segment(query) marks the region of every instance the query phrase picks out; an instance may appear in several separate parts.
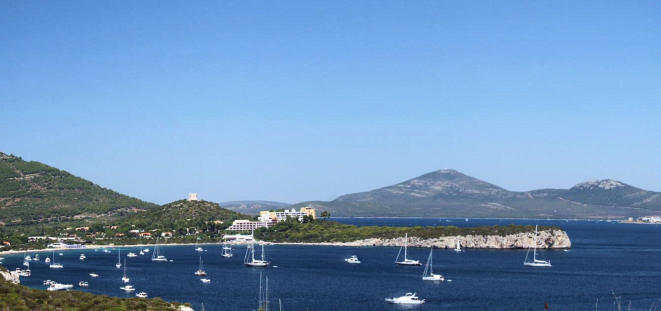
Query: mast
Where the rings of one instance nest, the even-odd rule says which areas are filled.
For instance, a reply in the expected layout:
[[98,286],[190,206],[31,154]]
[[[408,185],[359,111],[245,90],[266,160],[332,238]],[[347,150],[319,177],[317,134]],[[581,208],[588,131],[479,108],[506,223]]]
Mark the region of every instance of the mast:
[[534,261],[536,261],[536,249],[537,243],[538,231],[538,227],[536,224],[535,231],[534,247],[533,260]]
[[259,289],[258,302],[259,300],[259,309],[261,309],[263,304],[262,297],[262,272],[260,272]]
[[265,279],[265,310],[267,311],[269,310],[268,303],[269,305],[268,292],[268,276],[266,276]]
[[264,249],[264,244],[262,244],[261,259],[263,262],[265,258]]
[[404,261],[408,260],[407,259],[407,241],[408,243],[407,232],[405,235],[404,255]]

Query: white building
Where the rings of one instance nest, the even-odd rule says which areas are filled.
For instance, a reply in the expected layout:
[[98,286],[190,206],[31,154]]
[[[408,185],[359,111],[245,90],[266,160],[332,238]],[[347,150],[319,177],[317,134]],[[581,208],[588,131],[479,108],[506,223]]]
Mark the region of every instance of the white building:
[[225,230],[230,231],[251,231],[260,228],[266,228],[271,227],[274,223],[269,221],[269,222],[258,221],[242,220],[234,220],[233,224]]
[[198,201],[197,194],[198,193],[190,193],[189,192],[187,201]]

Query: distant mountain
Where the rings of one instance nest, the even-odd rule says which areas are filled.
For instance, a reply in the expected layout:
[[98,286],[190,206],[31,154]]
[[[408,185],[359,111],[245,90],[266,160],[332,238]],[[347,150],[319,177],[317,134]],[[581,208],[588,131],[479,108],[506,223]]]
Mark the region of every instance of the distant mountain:
[[657,213],[661,211],[661,193],[639,189],[614,180],[603,180],[581,183],[569,189],[543,189],[524,192],[514,192],[450,169],[445,169],[426,174],[397,184],[365,192],[343,195],[332,201],[315,201],[299,203],[295,207],[311,205],[319,210],[329,210],[333,216],[407,216],[430,217],[522,217],[567,218],[610,217],[632,216]]
[[74,218],[94,217],[103,214],[125,214],[158,206],[99,186],[87,180],[74,176],[67,172],[35,161],[25,161],[19,157],[0,152],[0,223],[13,224],[27,224],[40,221],[57,220],[64,220]]
[[259,213],[259,211],[266,210],[273,210],[287,207],[292,204],[287,203],[271,201],[255,200],[247,200],[243,201],[231,201],[219,203],[226,208],[237,212],[254,215]]

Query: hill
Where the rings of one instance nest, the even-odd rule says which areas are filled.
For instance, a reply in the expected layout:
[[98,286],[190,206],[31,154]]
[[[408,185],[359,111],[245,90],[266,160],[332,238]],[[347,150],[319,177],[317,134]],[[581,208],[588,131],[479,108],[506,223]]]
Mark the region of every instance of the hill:
[[145,210],[156,206],[156,205],[106,189],[84,179],[75,176],[67,172],[36,161],[25,161],[19,157],[0,152],[0,223],[13,224],[27,224],[55,220],[64,220],[78,218],[94,217],[104,214],[130,213],[139,210]]
[[603,180],[581,183],[569,189],[545,189],[522,192],[509,191],[503,188],[450,169],[445,169],[426,174],[397,184],[365,192],[343,195],[332,201],[311,201],[297,204],[293,207],[311,206],[321,210],[328,210],[335,216],[406,216],[429,217],[516,217],[565,218],[614,217],[634,216],[658,213],[661,209],[661,194],[636,188],[614,180]]
[[247,200],[245,201],[235,201],[221,202],[220,204],[226,208],[235,211],[243,213],[248,214],[254,215],[259,213],[259,211],[266,210],[274,210],[284,208],[290,205],[289,203],[285,203],[272,201],[254,200]]

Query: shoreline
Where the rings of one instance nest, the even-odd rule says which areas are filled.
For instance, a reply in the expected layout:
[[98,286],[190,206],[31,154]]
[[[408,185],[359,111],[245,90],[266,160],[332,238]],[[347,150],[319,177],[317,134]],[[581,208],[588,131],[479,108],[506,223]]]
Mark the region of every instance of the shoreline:
[[[218,243],[155,243],[153,244],[129,244],[117,245],[113,244],[95,245],[86,245],[85,247],[77,248],[48,248],[38,249],[18,250],[14,250],[0,251],[0,255],[10,255],[24,253],[40,253],[58,251],[58,252],[67,251],[93,250],[97,249],[110,248],[108,249],[117,248],[125,248],[152,247],[157,245],[160,246],[171,246],[206,245],[221,245]],[[230,243],[234,245],[239,243]]]

